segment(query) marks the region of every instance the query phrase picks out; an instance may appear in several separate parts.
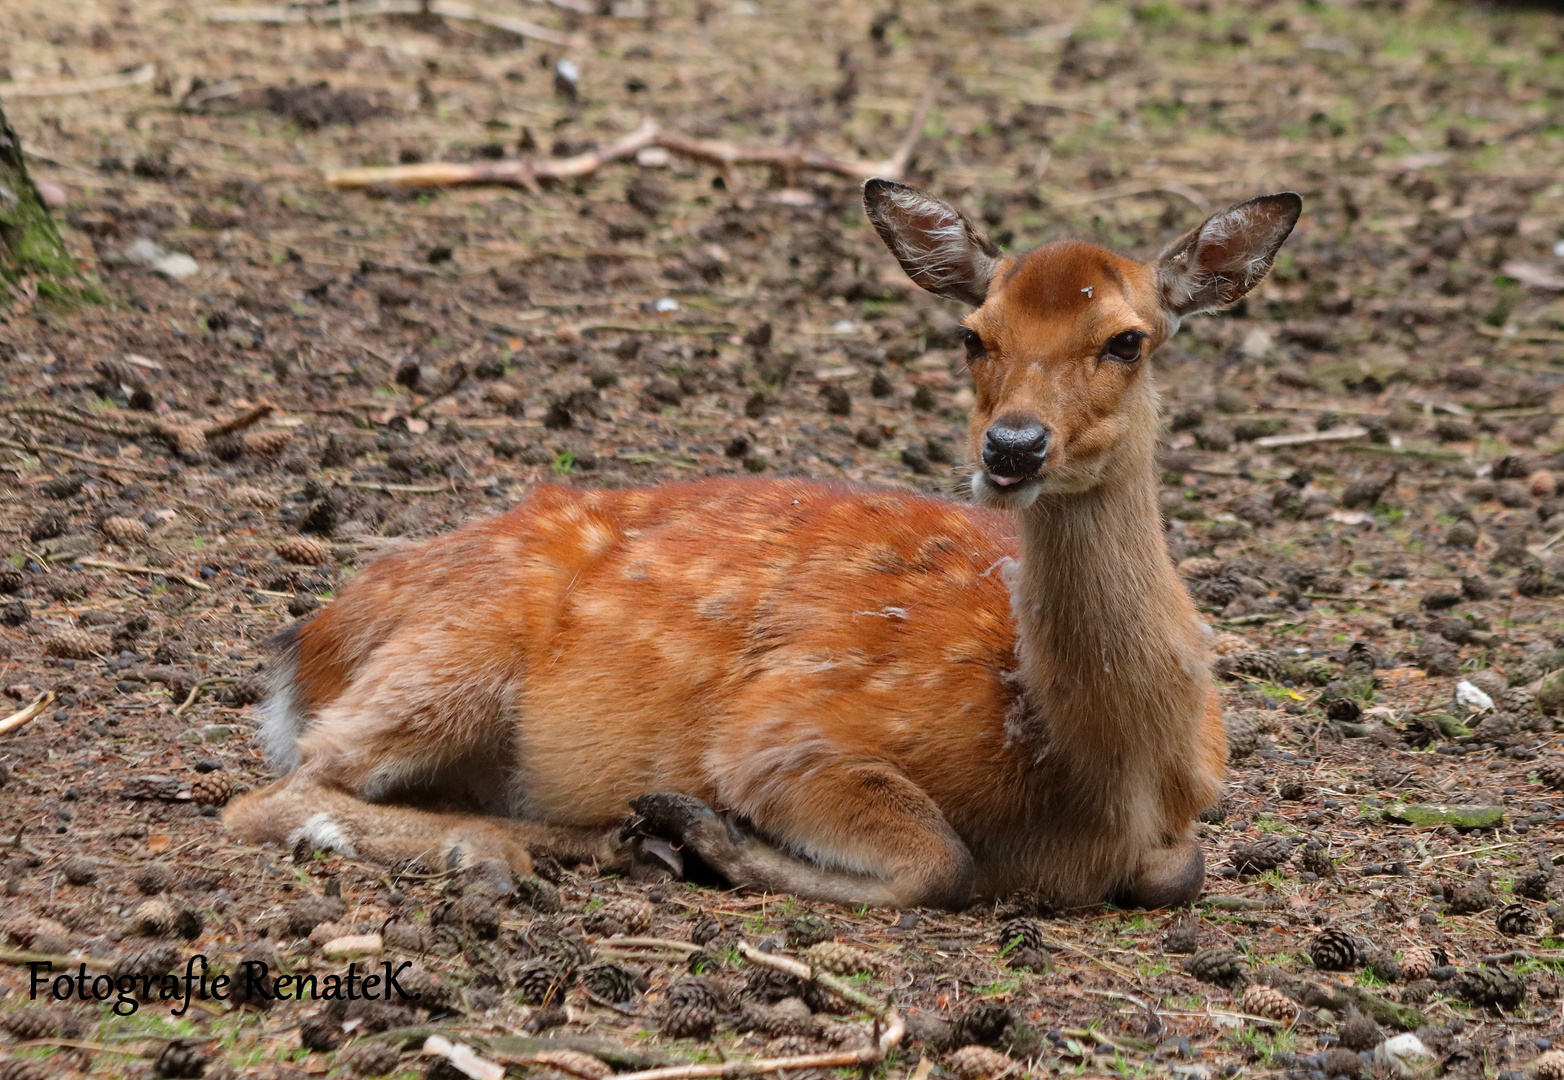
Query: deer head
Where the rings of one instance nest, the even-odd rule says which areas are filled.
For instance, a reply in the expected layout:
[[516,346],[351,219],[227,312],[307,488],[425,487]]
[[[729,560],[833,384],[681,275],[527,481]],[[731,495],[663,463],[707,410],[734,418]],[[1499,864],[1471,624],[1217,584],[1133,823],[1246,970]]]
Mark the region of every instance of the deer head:
[[1301,197],[1289,192],[1255,198],[1220,211],[1144,264],[1088,242],[1056,241],[1016,256],[1005,255],[955,207],[924,192],[884,179],[870,179],[862,192],[868,217],[913,281],[924,289],[975,307],[959,329],[977,394],[969,433],[975,498],[994,507],[1023,510],[1043,494],[1084,494],[1125,471],[1149,468],[1157,427],[1158,402],[1146,360],[1175,331],[1183,317],[1231,304],[1261,281],[1301,213]]

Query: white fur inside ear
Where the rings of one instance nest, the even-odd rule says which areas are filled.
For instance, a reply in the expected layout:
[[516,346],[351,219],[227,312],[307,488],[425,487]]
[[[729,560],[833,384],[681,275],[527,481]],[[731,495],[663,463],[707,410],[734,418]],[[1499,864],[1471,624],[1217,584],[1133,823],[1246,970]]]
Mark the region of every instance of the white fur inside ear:
[[981,305],[997,261],[988,241],[952,206],[921,191],[900,185],[889,185],[879,192],[876,203],[870,205],[871,219],[914,283],[931,292]]
[[1167,307],[1178,316],[1207,311],[1230,304],[1257,285],[1270,270],[1278,248],[1291,231],[1294,219],[1278,214],[1261,199],[1233,206],[1210,217],[1197,231],[1175,242],[1163,255],[1159,267]]

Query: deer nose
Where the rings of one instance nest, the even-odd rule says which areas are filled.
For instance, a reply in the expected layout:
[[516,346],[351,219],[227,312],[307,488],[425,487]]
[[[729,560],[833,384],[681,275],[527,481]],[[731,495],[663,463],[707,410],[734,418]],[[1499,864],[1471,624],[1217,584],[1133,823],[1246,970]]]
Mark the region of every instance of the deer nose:
[[986,431],[982,455],[984,464],[991,477],[999,482],[1024,480],[1036,475],[1045,461],[1049,439],[1048,429],[1034,417],[999,418]]

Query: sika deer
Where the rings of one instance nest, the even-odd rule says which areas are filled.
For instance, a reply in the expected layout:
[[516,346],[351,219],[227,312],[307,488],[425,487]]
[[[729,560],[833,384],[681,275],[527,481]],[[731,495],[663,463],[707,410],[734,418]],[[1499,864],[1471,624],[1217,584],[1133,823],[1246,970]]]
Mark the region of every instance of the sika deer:
[[[1031,888],[1060,903],[1176,904],[1199,894],[1205,866],[1189,824],[1217,794],[1226,753],[1203,627],[1166,553],[1153,469],[1159,405],[1147,359],[1187,315],[1233,302],[1263,278],[1301,211],[1296,194],[1272,195],[1229,207],[1145,264],[1086,243],[1056,242],[1015,257],[1003,255],[954,207],[902,185],[873,179],[863,191],[870,220],[916,283],[976,307],[961,330],[978,397],[970,422],[976,507],[914,494],[790,480],[716,480],[639,490],[582,492],[544,485],[518,508],[368,565],[321,614],[287,631],[261,737],[287,776],[232,805],[224,820],[235,835],[254,841],[310,842],[380,861],[452,865],[495,856],[526,872],[530,850],[622,868],[650,837],[679,842],[734,883],[832,901],[958,907],[976,896]],[[627,803],[637,811],[626,840],[619,831]]]

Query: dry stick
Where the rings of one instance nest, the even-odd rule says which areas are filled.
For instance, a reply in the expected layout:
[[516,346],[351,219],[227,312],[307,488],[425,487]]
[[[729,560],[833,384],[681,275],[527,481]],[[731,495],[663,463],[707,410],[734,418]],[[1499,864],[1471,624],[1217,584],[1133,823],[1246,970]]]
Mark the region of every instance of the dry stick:
[[49,454],[94,465],[109,470],[113,470],[154,477],[167,478],[167,471],[147,466],[106,460],[48,444],[16,441],[0,438],[0,445],[35,454]]
[[1367,429],[1356,425],[1348,425],[1324,431],[1268,436],[1255,440],[1255,446],[1266,448],[1307,445],[1324,442],[1341,441],[1365,437],[1370,434]]
[[263,402],[254,406],[230,420],[207,426],[200,430],[209,438],[230,434],[249,428],[274,412],[274,405]]
[[178,716],[183,714],[194,702],[202,689],[216,685],[237,682],[237,677],[214,677],[199,682],[194,685],[181,705],[175,708],[173,715]]
[[93,559],[79,559],[80,565],[111,570],[123,573],[151,576],[161,576],[200,591],[210,591],[210,586],[201,581],[178,572],[161,568],[144,566],[136,566],[103,560]]
[[[345,5],[347,15],[361,17],[377,15],[432,15],[472,22],[519,36],[561,46],[577,46],[582,42],[577,38],[529,21],[498,14],[481,12],[457,0],[377,0],[372,3],[352,3]],[[288,7],[258,7],[217,9],[206,13],[205,20],[214,23],[326,23],[344,20],[344,5],[338,2],[330,9],[311,10]]]
[[586,176],[614,162],[632,157],[644,149],[657,147],[727,169],[737,165],[764,164],[790,171],[822,171],[862,181],[875,177],[899,179],[904,173],[933,101],[930,90],[916,108],[906,137],[891,158],[877,162],[847,161],[810,149],[796,147],[744,148],[725,142],[699,139],[663,129],[651,120],[605,147],[559,160],[522,159],[509,161],[466,163],[431,162],[414,165],[327,170],[326,182],[336,188],[355,189],[376,186],[407,187],[437,187],[484,183],[507,184],[535,190],[538,180],[571,180]]
[[107,971],[113,967],[114,961],[109,959],[89,956],[75,956],[27,951],[20,951],[0,949],[0,963],[18,966],[24,966],[30,963],[53,963],[60,967],[74,967],[84,963],[89,969]]
[[76,95],[125,88],[152,82],[156,75],[156,65],[149,62],[129,72],[89,79],[68,81],[13,84],[0,88],[0,96],[7,98],[31,98]]
[[6,734],[23,726],[42,713],[45,708],[55,699],[55,692],[51,690],[42,693],[29,704],[22,709],[0,720],[0,735]]

